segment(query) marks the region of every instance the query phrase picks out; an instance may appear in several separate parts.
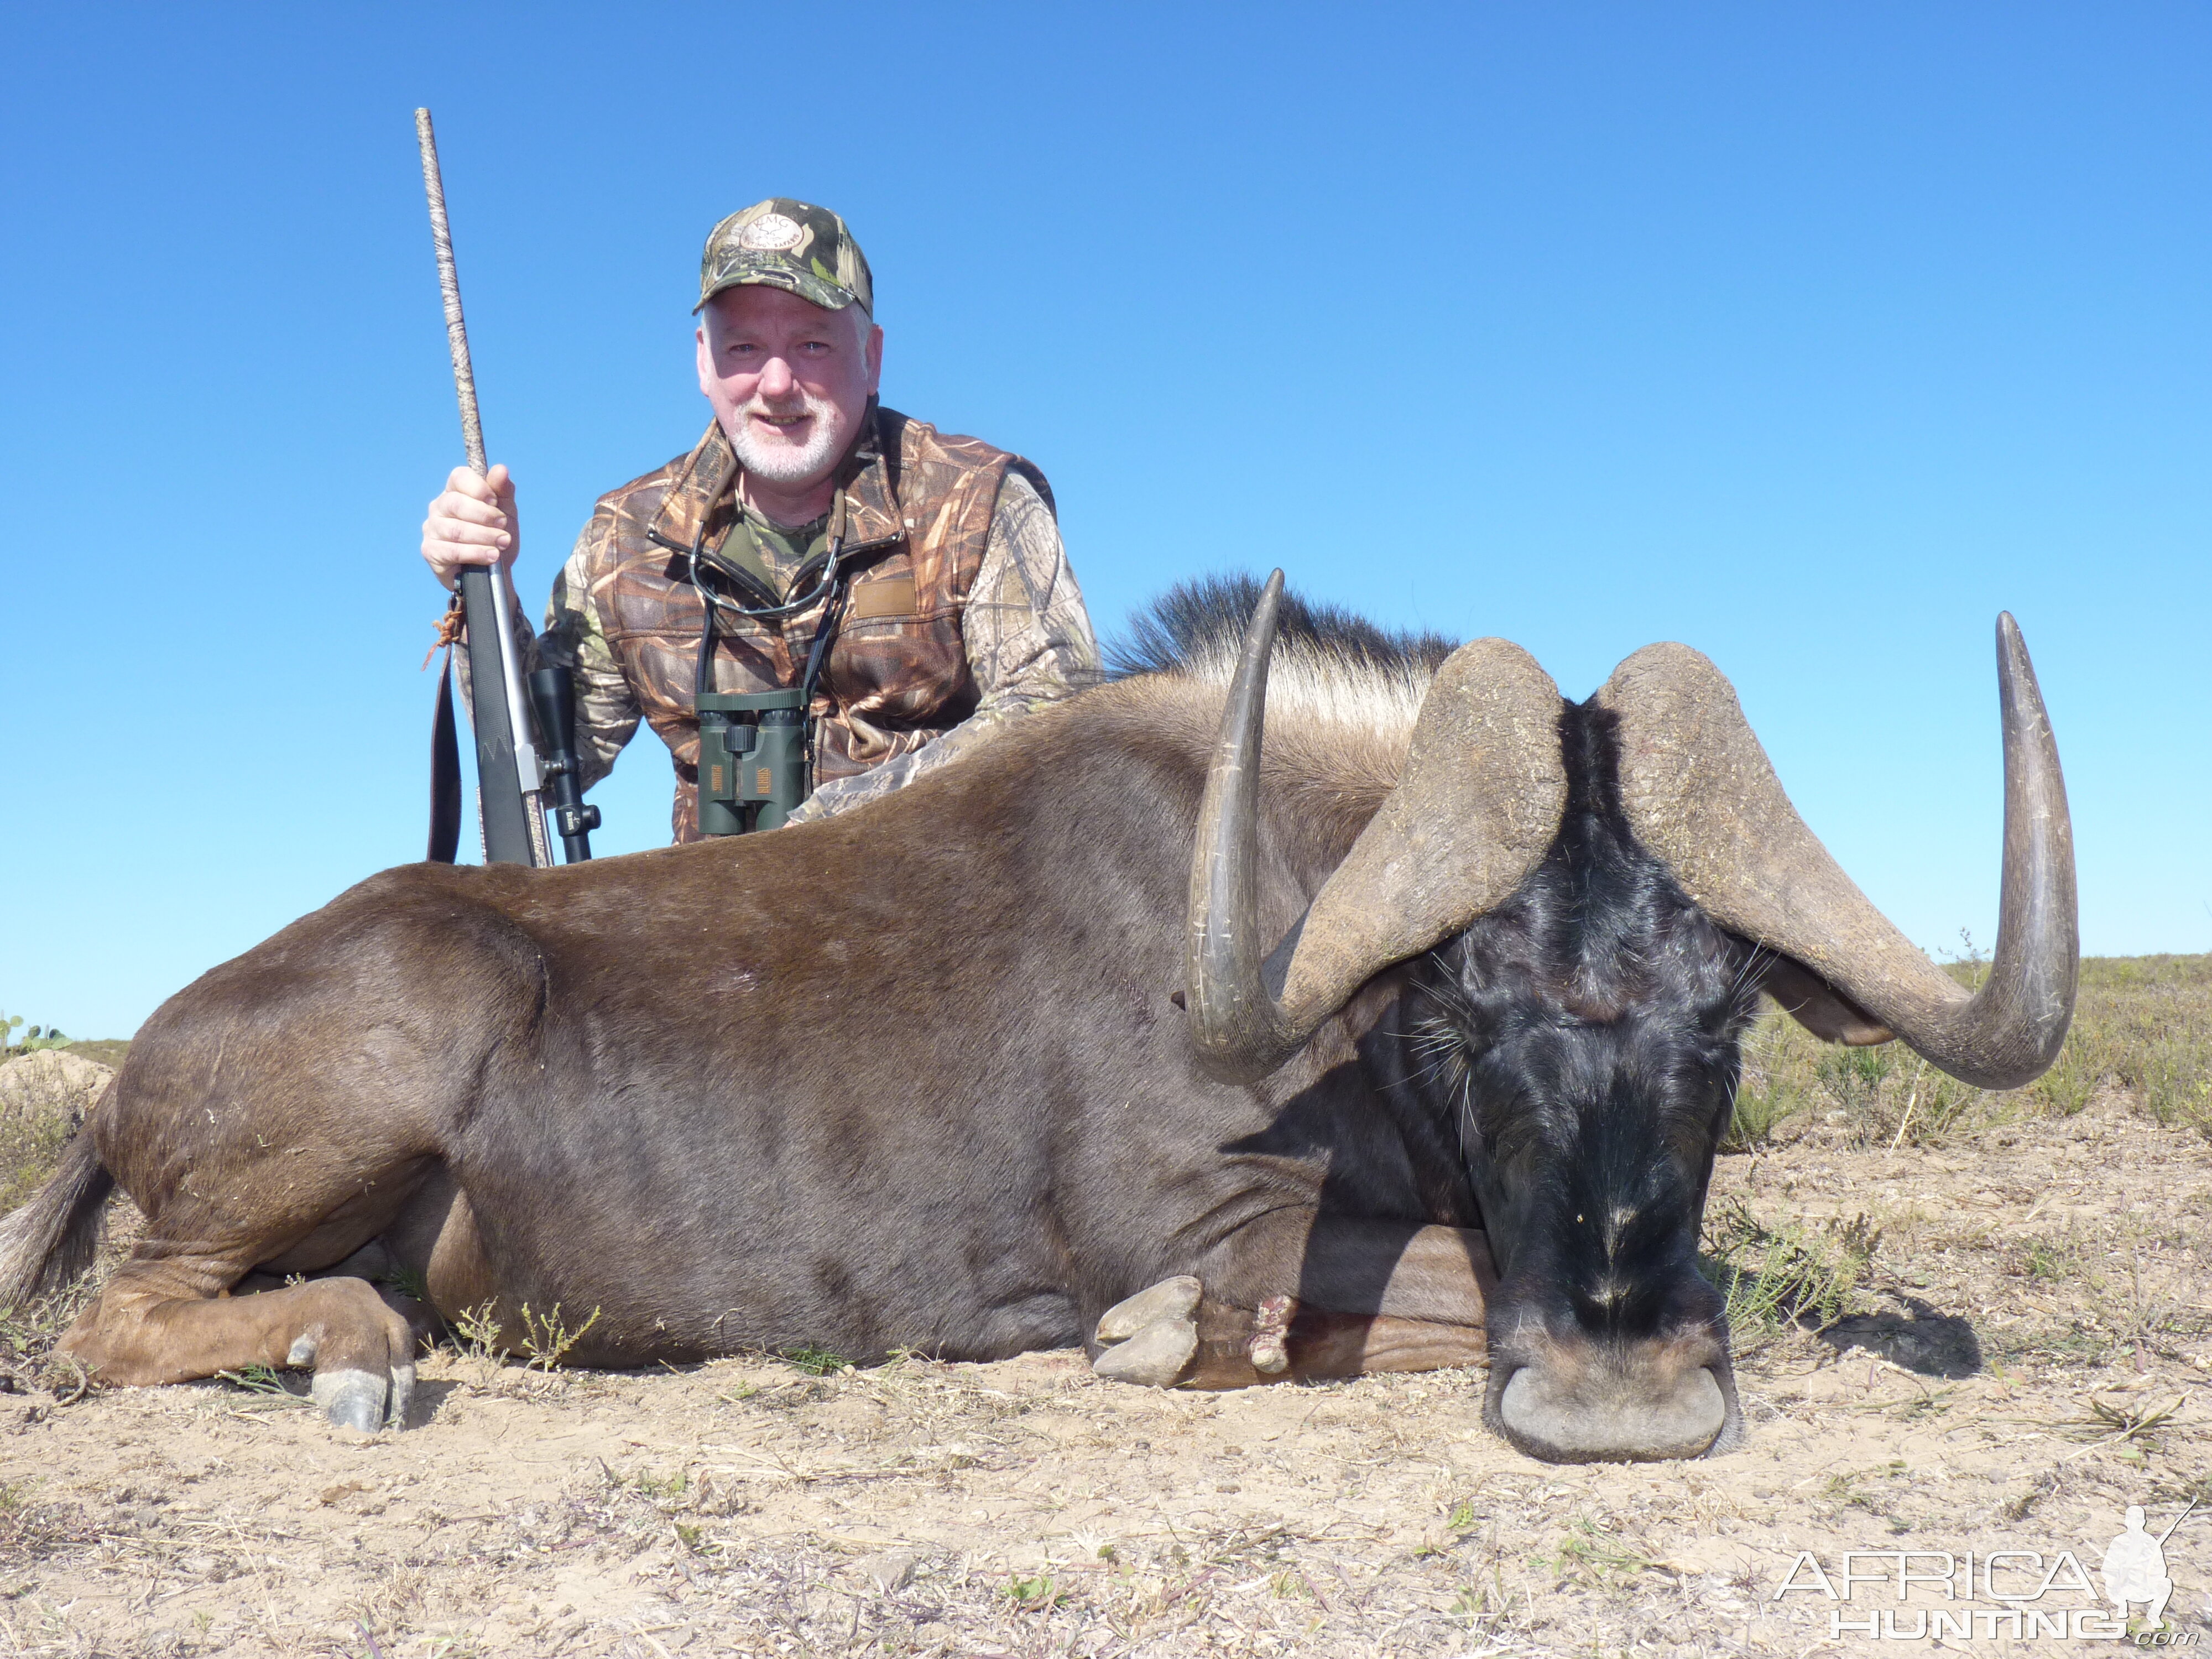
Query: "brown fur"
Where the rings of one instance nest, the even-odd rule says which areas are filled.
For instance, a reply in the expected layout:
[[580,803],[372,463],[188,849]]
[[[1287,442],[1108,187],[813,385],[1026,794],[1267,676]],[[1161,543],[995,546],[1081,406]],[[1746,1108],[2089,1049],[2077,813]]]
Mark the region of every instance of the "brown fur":
[[[1292,1375],[1479,1354],[1487,1261],[1448,1128],[1376,1098],[1358,1056],[1395,994],[1386,975],[1277,1076],[1249,1089],[1212,1084],[1193,1066],[1175,1005],[1193,823],[1222,694],[1206,677],[1156,676],[1107,687],[1022,723],[972,757],[854,815],[794,829],[547,871],[413,865],[376,876],[173,997],[145,1026],[85,1141],[148,1216],[146,1237],[66,1340],[109,1381],[157,1382],[283,1358],[312,1334],[319,1371],[397,1366],[404,1322],[360,1280],[325,1279],[257,1297],[224,1297],[249,1273],[326,1269],[379,1238],[444,1316],[491,1299],[510,1328],[521,1304],[599,1319],[572,1359],[614,1365],[811,1342],[865,1362],[902,1346],[978,1359],[1084,1340],[1106,1306],[1170,1273],[1198,1273],[1217,1311],[1296,1295]],[[1302,696],[1293,672],[1278,702],[1264,775],[1265,921],[1286,929],[1396,778],[1413,699]]]

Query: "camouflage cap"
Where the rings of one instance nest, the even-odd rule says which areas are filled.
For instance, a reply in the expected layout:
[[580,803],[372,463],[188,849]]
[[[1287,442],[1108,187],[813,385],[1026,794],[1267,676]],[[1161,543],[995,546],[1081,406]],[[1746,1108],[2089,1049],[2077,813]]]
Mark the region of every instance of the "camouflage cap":
[[855,303],[872,315],[872,279],[868,264],[842,217],[828,210],[792,198],[769,198],[729,216],[716,225],[708,239],[702,259],[699,310],[717,293],[740,285],[764,285],[782,289],[826,309],[838,310]]

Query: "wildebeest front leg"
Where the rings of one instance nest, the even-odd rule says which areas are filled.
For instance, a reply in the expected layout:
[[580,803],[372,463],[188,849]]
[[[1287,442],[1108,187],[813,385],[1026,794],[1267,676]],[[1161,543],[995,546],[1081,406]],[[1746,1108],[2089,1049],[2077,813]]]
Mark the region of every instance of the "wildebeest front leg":
[[1482,1233],[1442,1226],[1276,1213],[1222,1241],[1191,1274],[1161,1282],[1108,1310],[1097,1327],[1099,1376],[1156,1385],[1221,1389],[1284,1379],[1345,1376],[1380,1370],[1422,1370],[1480,1363],[1486,1357],[1485,1308],[1496,1276]]

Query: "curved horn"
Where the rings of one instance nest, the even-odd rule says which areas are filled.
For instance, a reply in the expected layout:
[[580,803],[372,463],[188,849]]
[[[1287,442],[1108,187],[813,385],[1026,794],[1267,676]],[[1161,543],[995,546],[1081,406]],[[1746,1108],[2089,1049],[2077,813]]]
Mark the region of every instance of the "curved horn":
[[1189,890],[1186,1001],[1195,1048],[1206,1070],[1229,1082],[1253,1082],[1283,1064],[1370,976],[1460,931],[1514,890],[1552,843],[1565,806],[1565,781],[1557,732],[1561,702],[1554,684],[1524,651],[1500,640],[1463,646],[1437,670],[1413,729],[1401,778],[1279,949],[1264,964],[1257,919],[1259,767],[1267,684],[1283,578],[1279,569],[1271,575],[1249,625],[1224,711],[1201,805]]
[[1880,1041],[1894,1033],[1940,1069],[1978,1087],[2014,1088],[2039,1076],[2055,1059],[2070,1022],[2079,969],[2076,904],[2070,825],[2057,747],[2031,663],[2014,618],[2003,613],[1997,621],[1997,652],[2005,766],[2005,841],[1999,930],[1991,970],[1982,988],[1971,995],[1913,946],[1857,890],[1792,808],[1727,681],[1703,655],[1679,644],[1651,646],[1623,662],[1595,700],[1620,716],[1622,805],[1638,837],[1668,864],[1686,893],[1722,927],[1795,959],[1888,1028],[1857,1027],[1845,1040]]

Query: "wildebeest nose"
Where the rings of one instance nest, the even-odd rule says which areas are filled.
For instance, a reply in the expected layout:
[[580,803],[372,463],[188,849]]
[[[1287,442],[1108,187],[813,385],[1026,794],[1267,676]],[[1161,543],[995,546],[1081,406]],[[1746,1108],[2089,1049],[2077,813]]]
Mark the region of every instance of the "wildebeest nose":
[[1698,1457],[1725,1446],[1735,1413],[1724,1356],[1716,1364],[1681,1363],[1684,1355],[1656,1354],[1553,1354],[1513,1370],[1496,1399],[1497,1424],[1518,1449],[1546,1462],[1656,1461]]

